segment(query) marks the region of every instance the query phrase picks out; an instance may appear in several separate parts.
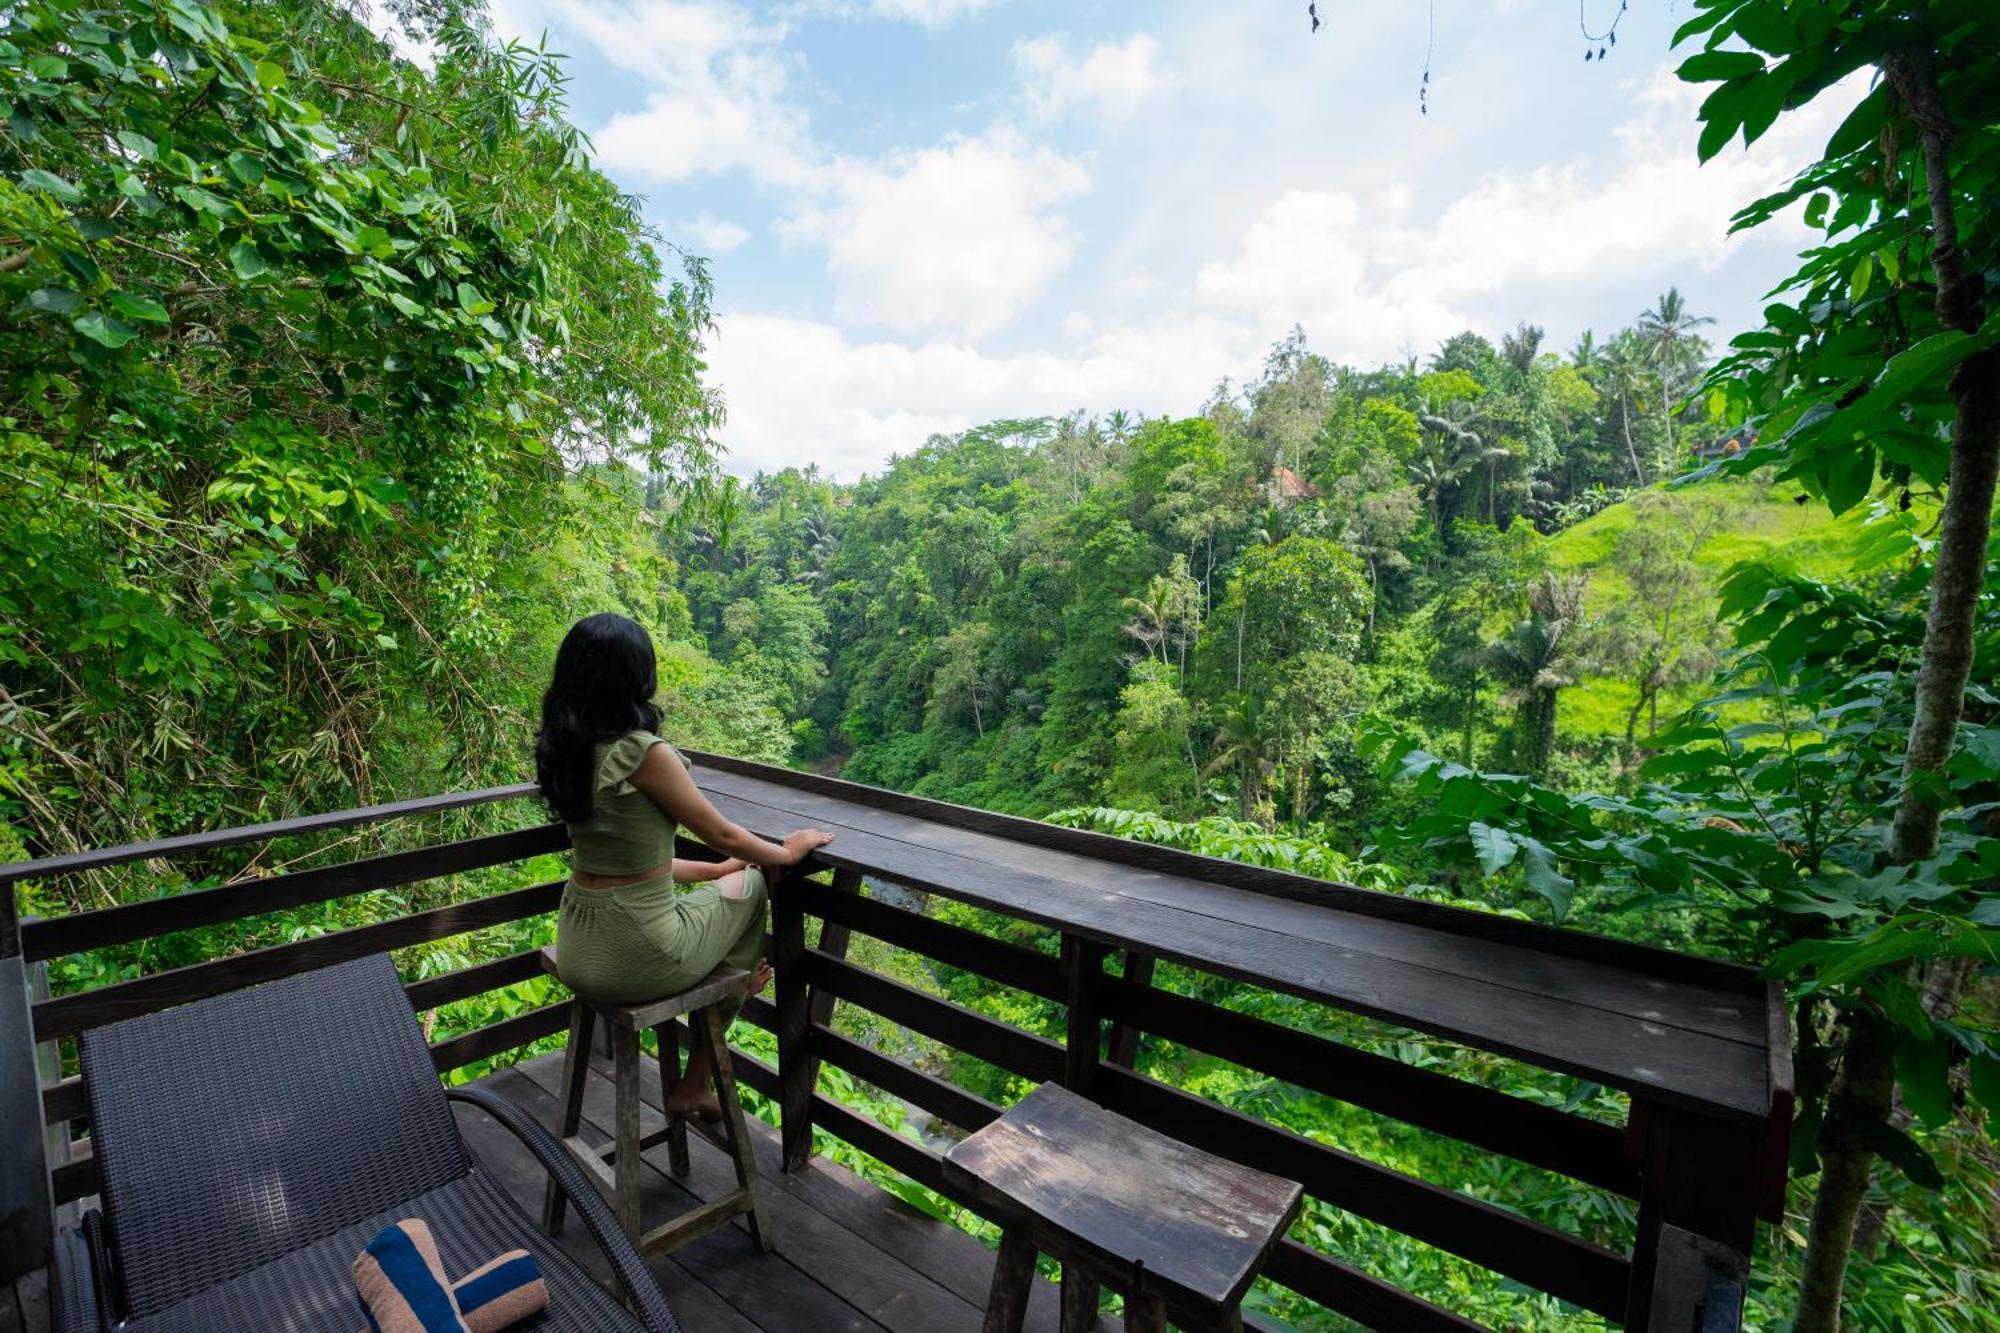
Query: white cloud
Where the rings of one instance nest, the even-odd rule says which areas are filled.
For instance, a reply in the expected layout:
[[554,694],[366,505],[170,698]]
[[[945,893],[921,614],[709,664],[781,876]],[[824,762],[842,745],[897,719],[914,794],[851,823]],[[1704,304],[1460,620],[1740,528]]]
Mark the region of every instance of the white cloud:
[[845,162],[836,165],[832,202],[806,210],[784,225],[787,236],[824,245],[840,316],[905,332],[935,328],[973,336],[997,330],[1038,297],[1072,258],[1073,244],[1068,225],[1055,206],[1089,188],[1088,176],[1079,163],[1000,130],[891,158],[883,163]]
[[1171,82],[1160,61],[1160,44],[1151,36],[1140,32],[1120,42],[1102,42],[1080,59],[1072,57],[1063,38],[1051,34],[1019,41],[1012,48],[1012,62],[1031,112],[1039,120],[1048,122],[1079,106],[1110,118],[1127,116]]
[[730,252],[738,248],[750,239],[751,233],[748,228],[730,219],[720,218],[704,213],[691,221],[681,224],[676,230],[692,238],[701,253],[710,257]]
[[1737,206],[1781,184],[1792,165],[1807,159],[1850,104],[1837,94],[1781,124],[1749,153],[1734,148],[1700,168],[1688,140],[1698,93],[1664,72],[1639,93],[1641,113],[1614,131],[1614,159],[1489,174],[1433,214],[1420,213],[1406,192],[1372,196],[1366,203],[1343,191],[1287,191],[1269,203],[1245,231],[1235,254],[1203,264],[1196,279],[1196,294],[1207,308],[1242,312],[1272,332],[1302,323],[1318,349],[1338,358],[1375,361],[1428,349],[1457,330],[1482,324],[1481,313],[1499,306],[1522,311],[1585,287],[1617,287],[1719,266],[1740,242],[1727,236],[1727,220]]
[[617,113],[593,134],[597,162],[619,179],[647,183],[673,182],[698,174],[743,169],[762,183],[793,188],[809,182],[816,170],[808,120],[791,84],[796,62],[785,46],[788,29],[781,23],[759,23],[745,10],[724,0],[495,0],[492,17],[501,33],[533,39],[546,29],[557,43],[585,42],[609,65],[639,76],[648,85],[643,107]]
[[[1320,351],[1365,365],[1424,351],[1466,326],[1497,334],[1503,321],[1593,287],[1632,288],[1721,263],[1738,244],[1725,235],[1729,213],[1809,157],[1850,102],[1837,95],[1746,153],[1733,149],[1704,169],[1693,166],[1688,93],[1667,78],[1640,91],[1637,112],[1611,136],[1608,160],[1490,174],[1429,211],[1407,190],[1377,190],[1363,201],[1343,191],[1280,191],[1251,218],[1226,254],[1195,266],[1187,285],[1176,288],[1143,271],[1106,279],[1104,304],[1065,310],[1057,333],[1032,350],[998,354],[961,338],[869,339],[827,322],[758,313],[724,314],[710,365],[731,409],[723,434],[734,469],[776,468],[810,457],[847,479],[919,446],[928,435],[1000,417],[1087,411],[1192,412],[1219,378],[1253,375],[1268,344],[1299,321]],[[976,238],[954,249],[943,213],[966,179],[990,175],[1007,181],[1031,155],[1010,140],[988,138],[914,156],[894,171],[864,177],[839,216],[849,230],[826,239],[845,302],[867,296],[871,279],[901,291],[910,325],[952,325],[953,302],[1001,311],[1022,300],[1014,282],[986,290],[974,279]],[[920,289],[919,274],[952,293],[938,300]]]
[[725,315],[710,351],[711,379],[725,394],[729,417],[722,435],[731,452],[726,464],[735,472],[778,469],[810,458],[843,480],[878,470],[889,453],[910,453],[932,433],[956,431],[996,417],[1056,414],[1075,406],[1101,412],[1117,406],[1149,413],[1194,411],[1218,374],[1254,367],[1260,350],[1254,337],[1226,322],[1197,317],[1162,324],[1122,325],[1101,332],[1070,349],[997,356],[958,341],[855,340],[832,324],[772,315]]
[[914,22],[931,29],[941,28],[962,17],[993,6],[998,0],[870,0],[866,12],[872,16]]

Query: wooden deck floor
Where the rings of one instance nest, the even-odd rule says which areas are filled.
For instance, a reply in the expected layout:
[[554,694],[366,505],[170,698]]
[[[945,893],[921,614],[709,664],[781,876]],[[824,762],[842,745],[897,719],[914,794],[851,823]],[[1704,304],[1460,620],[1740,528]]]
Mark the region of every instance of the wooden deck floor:
[[[931,1218],[834,1163],[818,1157],[804,1173],[782,1173],[777,1132],[753,1116],[750,1122],[779,1244],[771,1254],[758,1251],[742,1219],[651,1263],[687,1333],[848,1333],[946,1333],[979,1328],[995,1253],[954,1227]],[[691,1173],[681,1182],[667,1175],[665,1144],[648,1153],[643,1214],[649,1226],[735,1186],[726,1156],[698,1136],[690,1136]],[[530,1210],[540,1209],[543,1177],[517,1141],[473,1110],[459,1107],[460,1126],[477,1157]],[[549,1054],[483,1080],[553,1128],[561,1056]],[[605,1071],[594,1067],[585,1102],[585,1137],[600,1145],[609,1142],[613,1090]],[[1060,1308],[1053,1283],[1039,1282],[1027,1327],[1055,1332]],[[593,1246],[572,1213],[562,1237],[565,1248],[604,1278],[606,1274]],[[657,1085],[647,1079],[642,1101],[642,1131],[662,1125]]]
[[[771,1254],[758,1251],[742,1219],[659,1259],[650,1265],[687,1333],[978,1333],[994,1252],[955,1228],[931,1218],[838,1165],[817,1157],[809,1170],[788,1175],[780,1171],[777,1131],[751,1118],[779,1245]],[[646,1154],[645,1215],[649,1226],[735,1185],[725,1155],[699,1137],[690,1136],[691,1171],[684,1182],[667,1175],[665,1144]],[[539,1215],[544,1177],[519,1141],[477,1111],[459,1104],[455,1113],[473,1154],[531,1215]],[[553,1128],[561,1055],[545,1055],[481,1080]],[[10,1288],[0,1283],[0,1333],[45,1333],[48,1327],[46,1276],[37,1272]],[[594,1069],[585,1105],[585,1136],[599,1144],[608,1142],[613,1090],[602,1069]],[[572,1211],[561,1238],[564,1247],[602,1281],[610,1281],[607,1267]],[[1060,1308],[1054,1284],[1038,1280],[1026,1327],[1055,1333]],[[661,1125],[657,1084],[646,1088],[641,1118],[647,1132]]]

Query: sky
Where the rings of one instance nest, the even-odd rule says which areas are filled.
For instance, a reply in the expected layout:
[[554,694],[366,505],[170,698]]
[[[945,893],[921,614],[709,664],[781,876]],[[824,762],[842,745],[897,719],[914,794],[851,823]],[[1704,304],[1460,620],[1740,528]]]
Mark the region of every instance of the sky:
[[[1553,348],[1625,325],[1675,283],[1723,337],[1752,324],[1805,237],[1795,219],[1731,240],[1729,215],[1816,156],[1846,104],[1838,95],[1785,120],[1749,153],[1736,144],[1704,168],[1695,163],[1697,90],[1673,79],[1669,35],[1689,14],[1688,0],[1636,0],[1599,62],[1567,0],[1435,0],[1435,31],[1416,0],[1318,0],[1325,26],[1312,35],[1304,0],[1159,0],[1147,4],[993,0],[489,0],[497,29],[569,55],[571,118],[593,138],[598,166],[636,195],[667,240],[711,259],[718,313],[708,376],[726,402],[725,467],[740,474],[810,463],[849,481],[943,433],[991,419],[1068,413],[1192,414],[1225,378],[1240,385],[1295,324],[1322,355],[1367,366],[1428,354],[1461,328],[1497,337],[1523,320],[1543,327]],[[1582,0],[1589,23],[1609,22],[1620,0]]]

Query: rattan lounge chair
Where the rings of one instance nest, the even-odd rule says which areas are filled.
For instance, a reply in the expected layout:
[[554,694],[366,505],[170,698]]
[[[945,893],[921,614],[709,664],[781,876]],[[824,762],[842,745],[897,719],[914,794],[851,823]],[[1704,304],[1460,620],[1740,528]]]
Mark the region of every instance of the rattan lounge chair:
[[[388,957],[376,955],[109,1026],[84,1035],[81,1046],[103,1209],[56,1239],[53,1279],[57,1333],[98,1333],[116,1326],[133,1333],[353,1333],[363,1324],[349,1265],[376,1230],[403,1217],[426,1218],[438,1238],[447,1273],[455,1278],[507,1249],[526,1248],[538,1259],[550,1292],[550,1309],[518,1326],[526,1333],[679,1333],[669,1305],[599,1195],[552,1136],[525,1112],[483,1088],[441,1088],[411,1007]],[[560,1250],[469,1156],[449,1106],[453,1100],[477,1107],[516,1135],[547,1169],[610,1262],[636,1317]]]

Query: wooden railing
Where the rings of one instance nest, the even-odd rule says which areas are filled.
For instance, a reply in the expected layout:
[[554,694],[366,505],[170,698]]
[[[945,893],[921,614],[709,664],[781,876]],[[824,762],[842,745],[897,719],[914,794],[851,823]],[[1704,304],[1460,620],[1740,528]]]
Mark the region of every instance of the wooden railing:
[[[751,1000],[742,1017],[776,1034],[776,1067],[738,1051],[739,1077],[777,1103],[787,1166],[804,1166],[818,1126],[937,1193],[953,1196],[936,1153],[816,1089],[824,1061],[966,1132],[988,1123],[1002,1107],[834,1030],[834,1005],[843,1000],[1032,1082],[1059,1081],[1180,1140],[1303,1183],[1309,1195],[1627,1326],[1681,1330],[1741,1298],[1740,1278],[1758,1211],[1774,1214],[1771,1126],[1786,1116],[1789,1085],[1781,1000],[1758,988],[1773,1025],[1770,1124],[1727,1123],[1635,1097],[1632,1123],[1620,1129],[1151,986],[1155,955],[1102,930],[1062,929],[1058,958],[865,895],[869,875],[906,882],[907,867],[872,864],[838,841],[825,859],[772,877],[775,998]],[[0,867],[0,965],[21,965],[532,858],[567,846],[561,826],[541,825],[42,920],[16,920],[16,883],[522,798],[533,789],[512,786]],[[1391,1169],[1149,1078],[1132,1067],[1139,1034],[1148,1034],[1639,1202],[1639,1244],[1630,1255],[1611,1250],[1464,1193]],[[8,1045],[9,1010],[0,1006],[0,1060],[25,1043],[58,1042],[103,1024],[359,956],[418,944],[553,911],[562,885],[549,881],[19,1006],[14,1047]],[[1290,1238],[1272,1256],[1266,1276],[1318,1303],[1378,1328],[1474,1329],[1469,1321]],[[846,955],[856,933],[1064,1006],[1068,1039],[1055,1042],[860,967]],[[553,1004],[433,1044],[437,1069],[449,1072],[561,1031],[564,1006]],[[409,1001],[419,1013],[537,976],[532,950],[411,983]],[[88,1117],[80,1078],[39,1087],[31,1108],[0,1102],[0,1156],[15,1120],[59,1123]],[[36,1167],[58,1206],[95,1192],[89,1155]],[[965,817],[989,835],[1044,828],[1056,845],[1104,851],[1108,842],[996,816]],[[777,769],[700,757],[784,786],[812,781]],[[0,1188],[20,1195],[32,1172],[0,1161]],[[10,1090],[32,1082],[13,1064],[0,1071]],[[33,1244],[33,1218],[10,1239]],[[821,921],[816,945],[808,946],[807,918]],[[36,1151],[40,1136],[11,1137]]]

